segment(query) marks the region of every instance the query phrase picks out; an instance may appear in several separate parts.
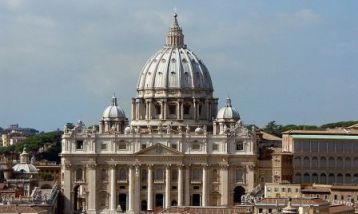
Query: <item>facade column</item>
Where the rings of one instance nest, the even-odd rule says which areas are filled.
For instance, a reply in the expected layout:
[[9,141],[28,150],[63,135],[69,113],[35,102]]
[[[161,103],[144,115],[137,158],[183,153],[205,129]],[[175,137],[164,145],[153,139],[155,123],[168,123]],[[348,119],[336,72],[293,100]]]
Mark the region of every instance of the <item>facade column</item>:
[[184,102],[183,99],[180,103],[180,110],[181,108],[180,115],[180,120],[183,120],[184,111],[183,104],[184,106]]
[[186,166],[185,173],[185,180],[184,178],[185,184],[185,195],[184,193],[185,199],[185,206],[190,206],[190,166]]
[[167,118],[167,104],[166,100],[163,100],[163,119],[166,120]]
[[194,97],[193,102],[193,113],[194,115],[193,114],[194,118],[195,122],[197,119],[197,101]]
[[168,166],[166,167],[166,171],[165,175],[166,173],[165,188],[165,208],[169,208],[171,204],[171,196],[170,198],[171,193],[170,189],[171,185],[170,166]]
[[116,167],[115,165],[111,165],[110,168],[110,210],[115,212],[117,204],[116,203],[116,172]]
[[148,118],[151,119],[152,119],[152,100],[149,100],[148,107],[148,111],[149,115]]
[[94,162],[87,165],[88,171],[88,189],[89,193],[88,202],[87,208],[88,206],[88,213],[95,213],[97,212],[96,208],[97,210],[96,202],[97,202],[96,198],[97,190],[97,185],[96,179],[97,181],[96,174],[96,162],[95,164]]
[[136,105],[136,103],[134,98],[132,98],[131,109],[131,119],[134,120],[136,119],[135,115],[136,109],[135,111]]
[[159,118],[163,120],[164,118],[164,101],[161,101],[161,118]]
[[228,206],[229,204],[229,197],[228,199],[229,190],[228,185],[229,187],[229,179],[228,166],[224,165],[226,166],[221,166],[220,173],[220,181],[221,205],[224,206]]
[[141,179],[141,170],[140,165],[136,165],[135,168],[135,175],[134,196],[134,206],[133,208],[135,213],[139,213],[140,211],[140,197]]
[[208,206],[208,182],[207,175],[208,177],[207,172],[207,167],[205,164],[203,167],[203,172],[202,170],[203,175],[202,186],[202,205],[203,207]]
[[134,201],[135,203],[134,198],[134,176],[135,178],[134,172],[135,174],[134,169],[134,168],[135,167],[131,166],[129,168],[129,184],[128,191],[129,195],[128,200],[128,211],[130,212],[134,212]]
[[73,201],[71,200],[72,194],[71,196],[72,188],[72,183],[73,183],[71,179],[72,175],[71,170],[71,164],[67,163],[65,163],[64,166],[64,179],[63,183],[64,195],[64,213],[72,213],[72,205]]
[[180,106],[180,101],[178,101],[177,104],[176,112],[176,116],[177,118],[175,119],[180,120],[180,111],[181,109],[180,108],[181,104]]
[[178,206],[183,206],[183,171],[182,166],[178,166]]
[[152,166],[148,166],[148,176],[147,174],[148,178],[147,176],[148,181],[147,186],[148,190],[147,195],[148,193],[147,198],[147,209],[148,211],[152,211],[153,209],[153,171]]

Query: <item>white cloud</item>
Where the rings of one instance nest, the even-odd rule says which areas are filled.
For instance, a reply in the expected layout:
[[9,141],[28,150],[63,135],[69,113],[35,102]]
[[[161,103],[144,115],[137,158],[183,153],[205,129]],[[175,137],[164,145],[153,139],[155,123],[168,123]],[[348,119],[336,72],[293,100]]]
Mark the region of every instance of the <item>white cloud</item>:
[[316,23],[320,22],[321,20],[321,16],[317,14],[313,11],[309,9],[302,9],[294,14],[294,15],[297,19],[305,22]]

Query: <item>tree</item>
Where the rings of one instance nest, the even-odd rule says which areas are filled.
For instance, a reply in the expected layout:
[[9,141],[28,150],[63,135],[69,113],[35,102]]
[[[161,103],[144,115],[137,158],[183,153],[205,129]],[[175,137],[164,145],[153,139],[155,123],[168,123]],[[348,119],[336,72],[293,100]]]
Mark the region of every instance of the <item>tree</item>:
[[268,133],[276,136],[281,137],[282,129],[282,125],[280,125],[276,124],[276,121],[270,121],[264,128],[263,130]]

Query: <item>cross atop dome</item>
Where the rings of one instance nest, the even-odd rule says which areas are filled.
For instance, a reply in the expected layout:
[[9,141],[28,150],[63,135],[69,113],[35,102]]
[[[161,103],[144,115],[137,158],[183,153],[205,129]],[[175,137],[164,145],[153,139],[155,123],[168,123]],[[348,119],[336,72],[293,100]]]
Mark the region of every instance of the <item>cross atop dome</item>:
[[166,46],[179,47],[184,47],[184,36],[182,32],[182,30],[178,23],[177,17],[178,17],[177,13],[175,11],[173,18],[174,16],[174,19],[172,27],[170,27],[169,31],[166,36]]

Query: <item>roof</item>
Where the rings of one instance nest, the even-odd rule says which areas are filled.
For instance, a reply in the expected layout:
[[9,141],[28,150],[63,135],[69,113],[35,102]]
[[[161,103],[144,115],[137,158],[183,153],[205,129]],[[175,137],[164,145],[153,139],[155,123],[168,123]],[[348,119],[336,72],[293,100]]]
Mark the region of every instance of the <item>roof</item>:
[[112,104],[106,108],[102,115],[103,118],[112,118],[110,119],[119,118],[125,118],[125,114],[123,110],[118,106],[117,101],[117,99],[114,95],[112,98]]
[[345,213],[350,211],[354,211],[355,209],[352,207],[351,207],[341,204],[337,205],[331,205],[329,208],[329,212],[330,214],[341,213]]
[[[319,198],[292,198],[292,203],[291,201],[292,206],[296,207],[299,206],[324,206],[329,204],[330,203],[326,201]],[[255,203],[256,205],[260,206],[271,206],[269,205],[276,206],[286,206],[288,202],[288,198],[263,198]]]
[[264,140],[275,141],[279,141],[283,140],[281,138],[276,136],[263,131],[260,131],[261,135],[262,133],[262,137]]
[[294,134],[290,136],[295,139],[326,139],[343,140],[358,140],[358,136],[344,135],[323,135],[319,134],[315,135],[306,135]]
[[239,120],[240,118],[239,112],[234,108],[233,108],[231,104],[231,100],[232,99],[228,98],[226,100],[226,105],[219,110],[217,114],[217,119],[230,119]]
[[6,205],[4,206],[0,206],[0,213],[37,213],[47,213],[47,210],[43,208],[35,206],[20,206],[10,205]]
[[337,128],[335,129],[317,130],[291,130],[283,132],[283,134],[301,134],[305,135],[312,134],[331,135],[358,135],[358,130],[351,129],[345,128]]

